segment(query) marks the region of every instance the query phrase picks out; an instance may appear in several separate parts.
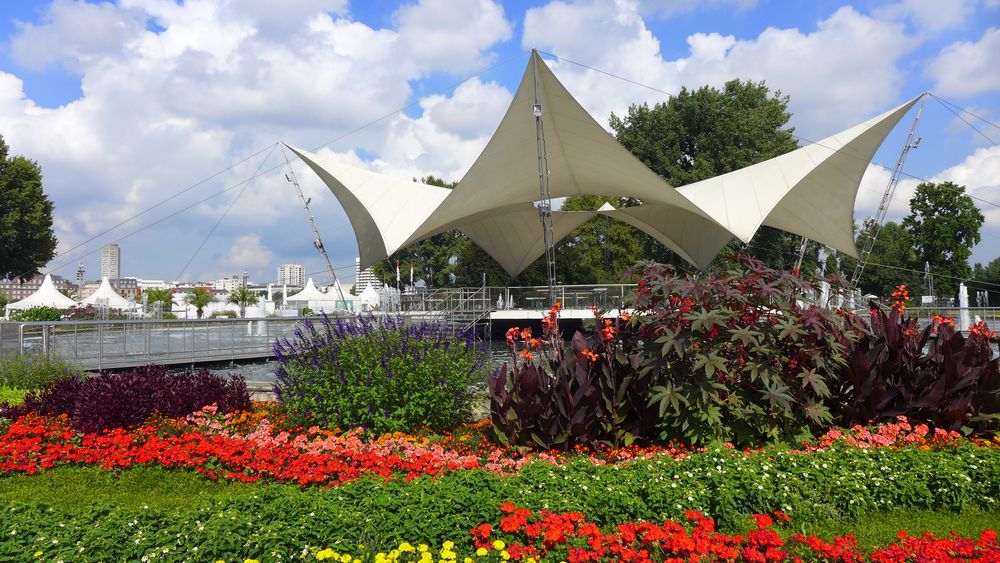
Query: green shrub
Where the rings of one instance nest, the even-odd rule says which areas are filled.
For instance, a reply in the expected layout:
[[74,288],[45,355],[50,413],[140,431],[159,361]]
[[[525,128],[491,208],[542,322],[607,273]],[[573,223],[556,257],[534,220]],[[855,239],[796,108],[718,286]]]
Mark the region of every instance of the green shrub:
[[221,311],[216,311],[211,314],[209,318],[235,318],[239,315],[235,311],[229,310],[219,310]]
[[175,320],[178,318],[177,315],[171,312],[166,312],[161,314],[161,319],[166,320]]
[[57,321],[62,318],[62,312],[58,308],[43,306],[39,306],[19,311],[13,311],[9,316],[10,320],[14,322],[36,322]]
[[669,266],[651,265],[640,267],[640,279],[634,299],[635,312],[630,327],[638,331],[627,341],[642,350],[644,375],[651,374],[655,380],[650,402],[658,406],[660,439],[680,438],[686,443],[732,442],[743,446],[775,441],[795,441],[830,424],[830,390],[845,364],[846,345],[857,336],[842,329],[842,322],[835,312],[813,305],[799,305],[807,292],[819,289],[793,273],[775,271],[753,257],[735,256],[731,269],[693,277],[679,273]]
[[314,312],[310,307],[303,307],[301,311],[301,316],[311,316],[315,313]]
[[66,377],[82,377],[82,370],[77,366],[56,356],[46,356],[42,353],[34,352],[21,354],[11,353],[0,356],[0,386],[10,387],[27,390],[40,388],[55,380]]
[[291,340],[278,341],[274,348],[277,362],[275,391],[278,397],[289,409],[293,418],[304,422],[345,429],[360,427],[374,433],[409,431],[422,426],[439,431],[452,429],[469,417],[475,397],[472,385],[483,381],[481,370],[485,360],[484,350],[469,336],[454,336],[443,325],[427,324],[404,326],[402,319],[385,318],[334,319],[324,316],[318,325],[306,320]]
[[24,396],[28,393],[28,389],[23,389],[0,385],[0,404],[19,405],[23,400]]

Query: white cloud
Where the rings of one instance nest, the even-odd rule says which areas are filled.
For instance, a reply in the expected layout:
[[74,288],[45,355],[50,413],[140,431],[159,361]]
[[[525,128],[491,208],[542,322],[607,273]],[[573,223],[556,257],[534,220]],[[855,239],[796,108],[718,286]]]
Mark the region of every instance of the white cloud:
[[883,6],[875,10],[875,15],[881,18],[909,20],[920,32],[934,33],[961,26],[975,11],[979,0],[903,0],[896,3]]
[[259,235],[255,234],[246,234],[236,237],[227,253],[219,258],[218,264],[223,267],[226,273],[239,272],[246,270],[250,271],[259,278],[266,270],[269,274],[270,267],[274,260],[274,253],[264,245]]
[[512,32],[510,23],[505,19],[503,6],[490,0],[466,0],[459,2],[444,0],[420,0],[415,4],[400,7],[394,18],[398,26],[401,49],[418,64],[455,73],[463,73],[486,65],[493,57],[483,54],[484,50],[495,43],[508,40]]
[[997,70],[1000,66],[1000,28],[993,27],[985,31],[978,42],[963,41],[954,43],[944,48],[927,66],[927,72],[935,81],[934,91],[941,95],[970,96],[985,92],[1000,91],[1000,74]]
[[120,9],[110,3],[94,4],[78,0],[56,0],[43,12],[41,25],[19,23],[20,32],[11,40],[10,51],[12,58],[23,66],[38,70],[58,61],[74,72],[81,72],[83,67],[106,56],[119,53],[123,44],[129,43],[142,31],[143,25],[133,12]]
[[[845,6],[817,24],[816,30],[767,28],[754,39],[741,39],[716,33],[695,33],[688,37],[690,56],[668,61],[661,56],[659,43],[631,2],[619,1],[614,3],[584,2],[577,4],[554,2],[526,13],[523,46],[535,45],[558,54],[668,92],[676,92],[682,87],[719,86],[733,78],[766,81],[771,89],[790,95],[793,123],[804,137],[816,139],[844,128],[887,108],[898,100],[903,73],[898,67],[900,59],[917,45],[904,31],[902,24],[878,20]],[[602,124],[611,112],[621,113],[638,100],[663,101],[663,95],[566,63],[553,64],[561,78]]]
[[[410,100],[413,80],[438,72],[463,72],[492,60],[491,48],[512,33],[499,4],[489,2],[466,3],[446,14],[445,5],[431,0],[403,8],[395,19],[399,28],[377,28],[349,19],[345,0],[302,0],[295,2],[216,0],[120,0],[117,5],[56,0],[36,23],[23,24],[9,42],[20,63],[35,68],[61,64],[80,76],[83,97],[56,109],[40,108],[25,95],[21,78],[0,71],[0,130],[16,152],[38,159],[44,170],[46,191],[56,204],[56,228],[61,251],[99,233],[160,200],[281,139],[310,149],[353,131],[349,139],[333,146],[365,163],[375,155],[372,167],[417,175],[432,173],[457,179],[496,126],[487,118],[463,119],[488,109],[496,119],[510,95],[502,86],[473,80],[449,96],[432,96],[422,103],[423,116],[398,115],[357,130],[396,111]],[[247,225],[253,225],[260,248],[250,245],[257,255],[318,263],[300,207],[280,170],[257,179],[230,212],[190,270],[205,273],[209,259],[236,268],[251,257],[232,252],[233,239],[248,245]],[[121,241],[136,275],[172,278],[237,193],[230,191],[143,233]],[[313,205],[336,262],[352,262],[357,247],[344,215],[323,185],[308,172],[299,177]],[[252,175],[263,153],[94,242],[91,246],[114,240]],[[134,250],[150,236],[159,256]],[[53,261],[52,266],[77,263],[79,252]],[[265,169],[282,161],[274,154]],[[446,45],[461,57],[446,57]]]

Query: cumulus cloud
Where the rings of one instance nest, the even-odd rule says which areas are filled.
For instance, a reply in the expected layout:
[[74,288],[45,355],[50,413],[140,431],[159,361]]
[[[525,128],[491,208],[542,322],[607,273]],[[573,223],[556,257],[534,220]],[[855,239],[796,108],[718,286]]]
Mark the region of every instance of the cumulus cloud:
[[[907,35],[902,24],[864,15],[850,7],[840,8],[810,31],[791,28],[767,28],[755,38],[745,39],[714,33],[697,33],[688,37],[689,56],[669,61],[661,57],[659,41],[653,36],[634,4],[621,0],[613,4],[593,1],[574,4],[555,2],[527,12],[522,45],[535,45],[572,60],[577,60],[667,92],[676,92],[682,87],[719,86],[733,78],[765,81],[771,88],[791,96],[791,107],[799,133],[809,138],[820,138],[887,108],[898,99],[904,73],[898,68],[900,59],[916,46],[916,41]],[[662,101],[664,95],[563,62],[555,64],[560,77],[603,124],[611,112],[622,113],[635,101]]]
[[995,70],[1000,67],[1000,28],[992,27],[984,32],[983,36],[976,42],[965,41],[953,43],[944,48],[927,66],[927,72],[935,81],[934,91],[942,95],[971,96],[985,92],[1000,91],[1000,73]]
[[915,28],[922,32],[934,33],[960,26],[975,12],[980,0],[905,0],[883,6],[875,10],[876,15],[883,18],[907,20],[912,23]]
[[[463,119],[506,103],[511,94],[495,83],[469,82],[450,95],[432,96],[421,103],[421,115],[387,117],[410,101],[413,81],[438,72],[459,73],[482,67],[495,57],[489,50],[512,33],[499,3],[481,0],[450,10],[441,1],[427,0],[400,8],[392,27],[378,28],[351,19],[346,0],[299,0],[291,2],[207,0],[179,3],[169,0],[119,0],[118,4],[57,0],[47,6],[37,22],[21,24],[9,42],[10,55],[22,66],[40,70],[57,64],[79,76],[83,96],[57,109],[40,108],[26,96],[20,77],[0,71],[0,129],[14,150],[41,161],[47,190],[56,204],[56,227],[62,250],[98,234],[179,190],[207,178],[188,193],[96,240],[90,247],[123,236],[123,245],[138,244],[146,235],[125,236],[142,226],[164,220],[149,231],[172,237],[170,245],[160,245],[161,257],[131,255],[138,275],[173,276],[236,195],[233,190],[184,212],[179,210],[253,175],[265,152],[219,174],[219,169],[241,160],[283,138],[310,150],[351,133],[349,140],[332,146],[371,167],[417,175],[431,172],[457,179],[496,126],[480,119]],[[234,239],[266,256],[317,262],[301,210],[281,170],[270,170],[284,161],[277,152],[260,169],[268,172],[248,186],[198,260],[213,256],[231,270],[252,254],[232,252]],[[304,171],[298,176],[317,213],[328,213],[320,222],[339,261],[352,261],[357,249],[349,226],[324,186]],[[258,229],[260,248],[248,244],[247,223]],[[80,259],[82,250],[53,262],[53,267]],[[196,261],[191,270],[205,271]]]
[[441,69],[454,73],[461,73],[484,66],[495,57],[482,52],[495,43],[509,39],[512,33],[511,25],[505,18],[502,5],[486,0],[468,0],[461,2],[445,0],[420,0],[415,4],[403,6],[396,13],[394,18],[399,28],[400,43],[402,50],[418,64],[431,68]]

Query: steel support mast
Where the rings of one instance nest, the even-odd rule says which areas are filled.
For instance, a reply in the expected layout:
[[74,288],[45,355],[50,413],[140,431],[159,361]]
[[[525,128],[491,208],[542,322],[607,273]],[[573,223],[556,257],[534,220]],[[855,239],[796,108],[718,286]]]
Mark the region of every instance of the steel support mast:
[[539,212],[543,230],[549,299],[550,305],[554,304],[555,300],[556,271],[555,260],[554,237],[552,229],[552,211],[551,198],[549,190],[549,174],[544,134],[544,127],[542,115],[542,106],[539,96],[539,75],[536,62],[537,51],[532,51],[532,60],[534,95],[534,103],[532,109],[536,126],[536,140],[540,194]]
[[340,283],[328,254],[326,250],[315,222],[314,216],[309,208],[310,199],[306,199],[297,180],[284,147],[282,145],[282,152],[288,171],[286,175],[286,180],[292,184],[306,216],[315,238],[313,241],[314,246],[323,258],[327,267],[337,293],[337,297],[347,311],[348,306]]
[[850,288],[856,288],[876,241],[895,191],[906,158],[910,149],[919,146],[920,138],[914,139],[915,131],[927,98],[926,92],[921,99],[918,109],[888,184],[885,190],[879,207],[870,225],[870,232],[861,251],[856,267],[850,281]]

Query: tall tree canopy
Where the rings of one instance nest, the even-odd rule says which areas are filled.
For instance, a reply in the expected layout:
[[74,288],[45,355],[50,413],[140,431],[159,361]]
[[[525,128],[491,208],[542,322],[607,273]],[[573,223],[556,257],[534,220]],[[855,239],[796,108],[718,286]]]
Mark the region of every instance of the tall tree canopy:
[[[889,221],[882,226],[872,250],[868,263],[858,283],[858,288],[865,294],[872,294],[887,300],[898,284],[902,283],[911,289],[911,295],[916,296],[923,294],[921,288],[923,284],[922,276],[917,271],[923,270],[923,263],[919,262],[910,233],[899,223]],[[851,277],[857,263],[856,259],[841,255],[843,268],[842,272],[845,277]],[[867,224],[857,235],[856,244],[860,249],[864,244],[869,231]]]
[[54,257],[57,241],[52,229],[52,219],[53,205],[43,191],[41,169],[37,163],[23,156],[10,157],[8,146],[0,135],[0,278],[26,280],[38,274],[38,269]]
[[[776,91],[772,94],[764,82],[731,80],[720,89],[706,86],[693,91],[684,88],[665,103],[632,105],[624,117],[611,115],[610,125],[620,143],[670,184],[678,187],[730,172],[798,149],[793,128],[786,126],[791,116],[788,108],[789,98]],[[776,267],[790,269],[796,260],[800,237],[769,227],[762,227],[751,243],[750,253]],[[648,235],[638,235],[646,257],[664,262],[679,263],[679,258]],[[818,244],[809,247],[807,267],[814,268],[818,262]]]
[[[988,301],[990,306],[1000,306],[1000,256],[989,262],[985,267],[978,262],[973,269],[973,280],[970,284],[970,288],[979,291],[984,290],[988,292]],[[975,304],[974,297],[970,294],[970,303]]]
[[910,201],[910,213],[903,221],[903,226],[910,233],[919,264],[929,263],[935,280],[935,287],[940,297],[955,297],[959,280],[972,278],[972,270],[968,261],[974,247],[981,240],[980,229],[985,219],[972,200],[965,192],[965,188],[952,182],[932,183],[926,182],[918,185],[914,196]]

